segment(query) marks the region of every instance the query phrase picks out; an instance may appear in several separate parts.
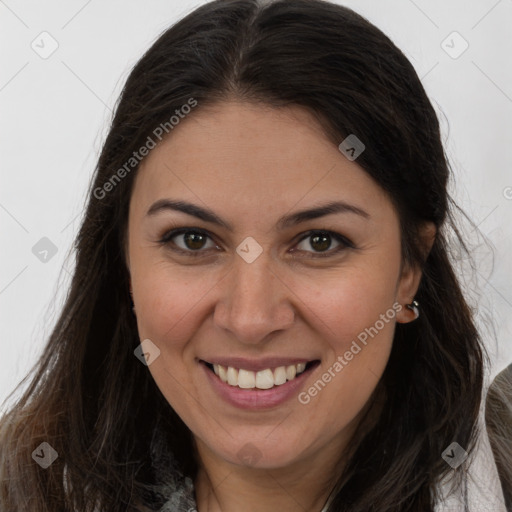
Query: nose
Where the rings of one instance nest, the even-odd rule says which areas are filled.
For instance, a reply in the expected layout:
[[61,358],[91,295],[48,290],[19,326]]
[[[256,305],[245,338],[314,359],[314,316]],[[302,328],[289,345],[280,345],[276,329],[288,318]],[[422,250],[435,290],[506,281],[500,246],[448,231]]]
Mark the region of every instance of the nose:
[[293,302],[290,298],[293,294],[278,271],[264,252],[255,261],[248,263],[238,256],[235,260],[232,270],[222,282],[222,296],[216,304],[214,315],[214,322],[216,326],[230,332],[239,342],[250,345],[262,343],[269,339],[273,333],[287,329],[293,324],[295,317]]

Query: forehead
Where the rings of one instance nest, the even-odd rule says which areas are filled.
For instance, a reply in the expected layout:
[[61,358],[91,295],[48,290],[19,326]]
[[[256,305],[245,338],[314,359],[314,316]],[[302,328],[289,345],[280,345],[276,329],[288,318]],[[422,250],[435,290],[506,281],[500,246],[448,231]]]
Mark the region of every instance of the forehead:
[[168,195],[185,195],[189,198],[227,207],[242,206],[246,209],[263,209],[270,204],[289,208],[300,202],[315,201],[323,198],[351,200],[377,208],[390,207],[382,189],[355,161],[349,161],[326,135],[318,121],[310,112],[298,106],[277,109],[262,105],[234,102],[226,102],[202,109],[198,107],[177,126],[143,161],[137,174],[133,194],[139,202],[147,204]]

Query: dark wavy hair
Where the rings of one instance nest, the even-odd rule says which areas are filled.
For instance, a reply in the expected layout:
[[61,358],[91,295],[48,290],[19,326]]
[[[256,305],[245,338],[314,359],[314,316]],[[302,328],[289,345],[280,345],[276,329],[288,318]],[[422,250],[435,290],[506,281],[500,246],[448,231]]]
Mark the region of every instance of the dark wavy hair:
[[[461,290],[450,253],[449,232],[467,249],[454,220],[457,206],[447,192],[450,170],[440,136],[439,120],[412,65],[392,41],[371,23],[350,9],[322,0],[280,0],[265,3],[254,0],[218,0],[200,6],[163,33],[136,64],[123,88],[91,183],[85,214],[74,245],[76,263],[65,305],[35,368],[28,387],[4,415],[1,424],[0,508],[4,511],[92,511],[94,506],[109,512],[133,510],[138,502],[153,507],[161,506],[152,490],[162,476],[155,469],[155,435],[161,434],[169,451],[185,473],[194,479],[197,469],[191,433],[165,399],[145,367],[132,354],[140,342],[131,309],[125,251],[128,212],[136,166],[107,195],[97,193],[146,141],[156,128],[192,98],[198,102],[195,109],[233,99],[276,107],[303,106],[317,118],[326,136],[336,147],[348,134],[356,134],[367,146],[356,162],[385,190],[398,212],[401,226],[403,263],[421,266],[423,272],[416,298],[422,308],[419,320],[408,324],[397,324],[390,359],[374,395],[381,397],[377,423],[365,430],[338,479],[339,485],[330,512],[427,512],[435,509],[439,480],[452,471],[457,485],[462,484],[466,465],[454,472],[440,456],[454,440],[470,452],[474,448],[482,393],[485,352],[471,312]],[[44,471],[32,460],[31,453],[44,440],[60,454],[56,461]],[[419,229],[424,221],[432,221],[438,229],[433,247],[426,258],[420,244]]]

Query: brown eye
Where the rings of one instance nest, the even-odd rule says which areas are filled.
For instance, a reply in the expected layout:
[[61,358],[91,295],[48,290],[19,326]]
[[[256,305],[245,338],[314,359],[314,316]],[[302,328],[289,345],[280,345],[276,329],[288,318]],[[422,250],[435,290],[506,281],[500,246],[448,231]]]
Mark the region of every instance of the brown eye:
[[330,235],[322,234],[315,234],[310,237],[311,245],[314,249],[318,251],[323,252],[329,249],[331,245],[331,239]]
[[[312,232],[309,232],[301,241],[297,246],[300,251],[311,252],[313,256],[323,256],[323,254],[314,254],[317,253],[326,253],[325,256],[328,256],[347,248],[353,248],[354,246],[348,239],[337,233],[326,231],[316,231]],[[333,241],[339,245],[331,249]],[[313,251],[307,249],[312,247]],[[300,246],[302,243],[302,249]]]
[[[204,232],[190,229],[183,228],[181,229],[173,230],[165,234],[159,242],[165,245],[171,244],[175,246],[178,252],[188,253],[194,256],[206,251],[206,250],[217,246],[213,242],[208,234]],[[208,239],[212,243],[211,247],[207,247]]]
[[198,250],[202,248],[205,244],[206,238],[203,234],[192,232],[187,232],[182,235],[185,246],[190,249],[194,250]]

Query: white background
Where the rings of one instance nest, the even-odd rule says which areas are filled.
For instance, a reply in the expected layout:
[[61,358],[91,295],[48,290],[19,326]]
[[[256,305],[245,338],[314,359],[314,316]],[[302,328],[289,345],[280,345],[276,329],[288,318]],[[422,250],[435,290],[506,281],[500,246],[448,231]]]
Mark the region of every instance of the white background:
[[[83,213],[86,192],[106,130],[112,109],[130,69],[162,31],[202,2],[184,0],[120,1],[82,1],[0,0],[0,162],[1,176],[0,199],[0,313],[1,317],[0,402],[4,400],[40,355],[63,301],[74,259],[69,253]],[[512,236],[512,154],[512,42],[509,29],[512,25],[512,0],[361,0],[337,2],[355,9],[388,34],[413,63],[441,119],[446,150],[455,174],[454,196],[495,248],[493,268],[488,250],[477,241],[477,277],[467,280],[467,294],[474,302],[482,326],[494,322],[497,338],[484,334],[493,363],[491,377],[512,362],[512,266],[511,262]],[[44,264],[32,253],[32,248],[42,237],[48,237],[59,251]],[[47,60],[40,57],[31,47],[32,41],[42,46],[40,34],[46,30],[59,46]],[[463,41],[449,34],[456,30],[470,46],[458,59],[447,54],[441,44],[452,46],[451,53],[462,49]]]

